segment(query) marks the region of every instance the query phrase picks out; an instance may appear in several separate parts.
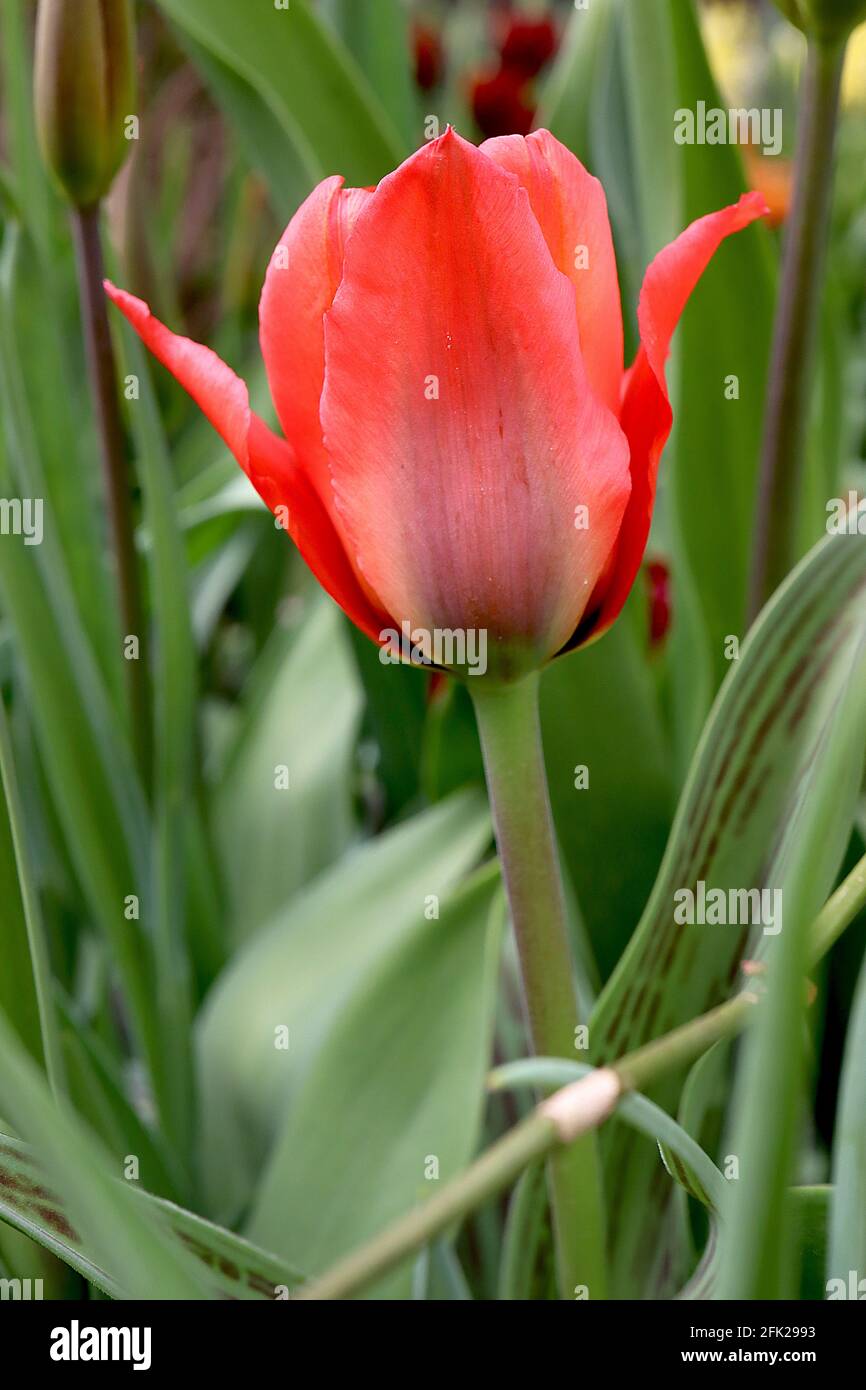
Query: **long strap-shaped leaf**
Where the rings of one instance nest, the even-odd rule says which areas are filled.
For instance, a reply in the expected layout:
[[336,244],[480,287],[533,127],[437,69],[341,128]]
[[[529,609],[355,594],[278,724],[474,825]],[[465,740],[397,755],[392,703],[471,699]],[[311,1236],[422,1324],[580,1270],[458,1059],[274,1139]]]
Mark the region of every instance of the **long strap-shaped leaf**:
[[[123,1287],[101,1264],[75,1228],[63,1201],[46,1185],[44,1175],[28,1147],[8,1135],[0,1134],[0,1219],[36,1240],[114,1299],[127,1296]],[[214,1299],[275,1300],[280,1289],[290,1290],[303,1282],[302,1276],[268,1253],[239,1236],[180,1207],[141,1191],[135,1195],[207,1268],[207,1281]]]
[[[857,755],[850,758],[850,785],[825,785],[836,709],[850,679],[866,626],[866,540],[858,536],[829,537],[812,550],[760,616],[719,693],[696,752],[655,887],[627,950],[598,1003],[591,1028],[594,1061],[607,1061],[698,1015],[727,997],[749,947],[749,926],[680,926],[674,918],[676,890],[697,889],[698,882],[720,889],[782,888],[805,854],[817,862],[811,885],[816,910],[831,887],[850,829],[856,792]],[[616,1287],[620,1295],[645,1291],[656,1264],[667,1194],[665,1173],[647,1149],[618,1124],[609,1133],[606,1172]],[[813,834],[796,835],[806,798],[813,812],[816,795],[826,801],[819,846],[815,841],[816,816],[808,817]],[[678,1079],[666,1078],[652,1095],[665,1109],[673,1109]],[[665,1254],[672,1281],[678,1273]]]
[[380,178],[409,153],[385,109],[349,53],[307,0],[292,0],[290,7],[276,9],[272,0],[248,0],[241,6],[234,0],[158,0],[171,19],[260,95],[309,170],[318,166],[322,175],[342,171],[350,183],[365,184]]

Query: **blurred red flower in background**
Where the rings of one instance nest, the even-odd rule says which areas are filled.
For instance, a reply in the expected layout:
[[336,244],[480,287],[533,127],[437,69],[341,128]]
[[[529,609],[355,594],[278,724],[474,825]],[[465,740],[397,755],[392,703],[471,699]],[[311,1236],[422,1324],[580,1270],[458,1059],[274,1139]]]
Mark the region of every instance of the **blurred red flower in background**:
[[535,77],[553,56],[557,48],[558,36],[554,23],[547,17],[537,21],[519,17],[510,19],[500,46],[502,67],[521,73],[527,78]]
[[536,104],[533,98],[532,82],[555,54],[558,43],[558,31],[550,17],[534,19],[508,12],[496,23],[495,42],[499,64],[493,72],[478,74],[471,85],[471,104],[476,123],[482,134],[489,138],[510,134],[527,135],[531,129],[536,115]]
[[671,616],[671,588],[669,565],[660,560],[651,560],[646,563],[644,570],[649,599],[649,634],[651,647],[657,647],[664,639],[670,626]]
[[413,26],[412,34],[415,68],[415,82],[421,91],[429,91],[439,85],[444,75],[444,51],[441,37],[438,31],[428,25],[417,23]]
[[493,137],[511,134],[527,135],[531,129],[535,115],[535,106],[528,100],[528,85],[525,77],[519,72],[503,68],[491,77],[476,79],[471,88],[471,101],[474,118],[479,129],[484,136]]

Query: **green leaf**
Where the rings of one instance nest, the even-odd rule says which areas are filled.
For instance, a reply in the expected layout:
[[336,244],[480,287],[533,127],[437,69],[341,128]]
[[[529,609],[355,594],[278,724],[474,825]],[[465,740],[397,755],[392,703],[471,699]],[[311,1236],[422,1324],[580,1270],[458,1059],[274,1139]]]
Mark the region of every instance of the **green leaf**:
[[[722,245],[691,297],[676,336],[674,362],[669,374],[674,402],[675,433],[661,472],[668,476],[674,552],[674,593],[689,589],[684,611],[698,619],[676,634],[673,670],[684,720],[681,725],[681,757],[688,759],[712,698],[726,672],[725,639],[744,632],[764,403],[764,387],[773,315],[775,254],[769,232],[753,226]],[[656,87],[661,119],[670,123],[667,148],[672,149],[674,112],[681,108],[695,109],[698,101],[723,108],[710,71],[692,4],[668,0],[673,46],[673,88]],[[683,195],[683,225],[739,198],[745,184],[738,148],[729,146],[678,145]],[[695,655],[712,673],[706,692],[689,688]],[[739,399],[725,399],[726,379],[737,377]]]
[[498,1290],[498,1299],[505,1301],[527,1301],[533,1297],[535,1271],[547,1225],[549,1208],[545,1164],[534,1164],[525,1170],[516,1184],[510,1198],[503,1239]]
[[[362,979],[327,1038],[291,1110],[256,1199],[248,1229],[253,1239],[265,1239],[279,1251],[293,1250],[304,1267],[316,1273],[371,1236],[464,1168],[474,1152],[480,1126],[484,1074],[489,1060],[503,908],[497,866],[489,865],[442,905],[439,919],[428,920],[419,904],[413,928],[395,953]],[[411,1266],[405,1265],[375,1287],[376,1297],[407,1297],[411,1286]]]
[[112,1152],[137,1155],[139,1166],[139,1179],[146,1190],[179,1201],[189,1186],[175,1155],[168,1149],[163,1132],[150,1129],[141,1119],[128,1096],[123,1071],[123,1060],[116,1057],[94,1030],[85,1024],[81,1009],[71,1002],[61,999],[60,1010],[64,1025],[62,1037],[69,1099],[79,1117]]
[[3,337],[4,423],[10,450],[9,462],[20,496],[43,500],[43,529],[50,534],[82,627],[88,638],[113,704],[121,708],[121,634],[115,594],[106,560],[103,527],[103,489],[95,430],[85,378],[79,391],[78,364],[68,346],[80,334],[78,300],[55,258],[46,263],[36,255],[29,237],[13,223],[5,229],[0,257],[0,331]]
[[[0,547],[0,597],[5,615],[13,629],[21,677],[48,782],[64,835],[64,842],[89,908],[111,944],[115,964],[121,975],[135,1030],[160,1088],[159,1041],[150,1012],[151,964],[149,943],[141,927],[132,928],[122,915],[126,896],[135,893],[146,903],[150,845],[146,808],[128,744],[77,608],[55,525],[54,508],[46,508],[42,544],[30,547],[18,536]],[[4,432],[0,445],[0,481],[7,495],[41,495],[25,483],[42,475],[29,405],[22,390],[19,362],[6,319],[0,337],[0,399]],[[19,486],[15,489],[11,465],[14,461]]]
[[152,910],[147,914],[153,933],[156,980],[155,1001],[169,1090],[165,1099],[172,1112],[162,1116],[164,1127],[188,1156],[192,1141],[191,967],[187,948],[185,910],[187,899],[187,835],[205,834],[194,793],[196,773],[198,677],[190,607],[185,549],[179,527],[171,462],[157,407],[145,355],[139,339],[123,322],[124,355],[127,366],[139,381],[139,395],[129,411],[136,449],[137,473],[141,483],[149,545],[147,558],[152,620],[151,669],[153,682],[155,763]]
[[623,69],[629,117],[629,132],[633,149],[633,168],[641,243],[641,269],[682,230],[681,191],[682,172],[678,157],[678,148],[672,137],[673,107],[670,100],[675,78],[675,63],[668,0],[646,0],[640,5],[624,5],[621,15]]
[[215,797],[215,830],[230,898],[231,931],[236,942],[248,938],[290,901],[295,892],[345,852],[354,834],[350,779],[360,712],[359,686],[346,634],[337,609],[326,599],[317,594],[297,635],[276,629],[254,675],[241,729]]
[[247,163],[265,179],[277,218],[286,221],[324,174],[319,162],[305,144],[296,140],[295,133],[251,84],[231,65],[222,61],[206,46],[183,34],[182,43],[210,89],[216,103],[228,119]]
[[331,5],[337,30],[372,88],[380,98],[394,126],[411,149],[420,142],[420,120],[413,82],[413,56],[410,43],[410,9],[400,0],[377,0],[373,3],[360,4],[355,0],[333,0]]
[[[0,899],[4,908],[0,916],[0,1008],[14,1025],[22,1041],[35,1060],[41,1063],[44,1056],[38,1003],[29,942],[30,936],[16,855],[8,796],[0,780]],[[0,741],[0,771],[7,776],[3,745]],[[5,712],[0,708],[0,725],[5,735]]]
[[409,153],[381,103],[350,56],[306,0],[292,0],[290,7],[277,9],[271,0],[249,0],[241,7],[233,0],[159,0],[162,10],[189,35],[258,92],[279,121],[306,168],[318,167],[322,175],[342,172],[350,185],[364,186],[377,182]]
[[384,815],[390,820],[419,794],[420,768],[430,677],[428,673],[407,665],[383,665],[378,648],[352,624],[346,625],[366,698],[365,722],[376,743],[378,755],[375,771],[381,783],[385,798]]
[[848,1030],[841,1080],[833,1145],[833,1188],[827,1273],[828,1279],[843,1279],[847,1291],[850,1271],[855,1271],[858,1281],[866,1277],[866,962],[860,972]]
[[[176,1299],[209,1297],[207,1284],[199,1265],[171,1236],[165,1224],[150,1206],[143,1205],[124,1181],[119,1180],[125,1155],[112,1159],[72,1114],[53,1103],[41,1073],[27,1054],[4,1017],[0,1016],[0,1045],[4,1062],[0,1074],[0,1111],[31,1144],[40,1161],[43,1177],[63,1198],[65,1215],[58,1221],[51,1209],[51,1198],[46,1195],[46,1210],[41,1212],[42,1194],[31,1187],[24,1193],[29,1199],[23,1218],[13,1222],[27,1234],[46,1243],[45,1224],[54,1235],[53,1252],[68,1260],[66,1249],[82,1243],[96,1267],[105,1271],[124,1297]],[[3,1162],[16,1157],[15,1146],[2,1143]],[[13,1203],[20,1198],[15,1187],[0,1186],[8,1204],[11,1190]],[[7,1205],[8,1219],[21,1209]],[[42,1217],[42,1225],[32,1217]]]
[[[742,959],[753,949],[743,928],[677,925],[674,893],[705,883],[708,889],[782,889],[786,910],[795,885],[804,877],[806,886],[791,901],[790,913],[811,918],[826,898],[839,867],[852,824],[862,762],[862,739],[840,702],[851,678],[866,623],[862,596],[866,573],[866,545],[857,537],[831,537],[815,548],[766,608],[747,639],[720,692],[692,764],[656,883],[636,932],[599,1001],[590,1028],[595,1061],[610,1060],[704,1012],[730,994]],[[619,1288],[644,1288],[652,1270],[664,1208],[652,1198],[652,1174],[646,1151],[620,1127],[613,1127],[607,1142],[606,1174],[611,1203],[615,1266]],[[666,1078],[652,1094],[666,1110],[674,1106],[678,1079]]]
[[586,10],[575,10],[568,25],[556,59],[545,81],[540,94],[536,125],[547,128],[585,162],[589,162],[591,104],[599,58],[608,40],[622,0],[594,0]]
[[795,1237],[795,1247],[798,1253],[799,1275],[797,1297],[802,1300],[824,1300],[827,1296],[825,1273],[829,1216],[833,1190],[829,1185],[807,1187],[795,1187],[790,1191]]
[[[274,1300],[277,1289],[291,1289],[303,1282],[302,1276],[281,1261],[241,1237],[186,1210],[127,1185],[127,1195],[137,1226],[140,1213],[168,1235],[166,1247],[172,1253],[180,1241],[182,1257],[187,1251],[196,1260],[185,1260],[201,1287],[197,1297],[213,1299]],[[7,1134],[0,1134],[0,1219],[38,1242],[112,1298],[127,1298],[129,1286],[122,1270],[107,1266],[75,1229],[68,1204],[45,1186],[45,1173],[29,1148]],[[111,1179],[112,1187],[122,1189],[122,1180]],[[157,1298],[158,1281],[147,1296]]]
[[39,155],[33,112],[32,71],[28,21],[24,0],[9,0],[0,7],[0,52],[5,99],[3,105],[4,122],[7,128],[5,143],[15,174],[17,200],[24,212],[27,224],[47,262],[52,235],[51,210],[47,181]]
[[[8,827],[17,873],[17,883],[10,885],[10,897],[13,905],[12,930],[14,934],[17,906],[26,932],[31,972],[28,981],[15,980],[14,968],[20,945],[14,938],[9,941],[13,982],[22,993],[13,1002],[13,1010],[5,1015],[11,1020],[22,1013],[26,1024],[31,1022],[27,1008],[33,995],[37,1005],[39,1025],[39,1049],[30,1049],[39,1061],[43,1060],[49,1084],[56,1099],[65,1094],[66,1082],[62,1048],[55,1002],[48,941],[39,893],[31,862],[7,716],[0,698],[0,803],[0,820],[8,814]],[[4,835],[5,826],[0,829],[0,841]]]
[[[836,797],[851,808],[845,843],[853,820],[853,807],[862,779],[866,724],[866,621],[862,582],[857,602],[850,605],[842,629],[845,650],[833,678],[827,680],[822,712],[825,722],[816,741],[821,764],[798,815],[797,841],[780,875],[784,896],[784,928],[767,948],[766,998],[743,1048],[735,1092],[732,1150],[740,1159],[741,1177],[731,1188],[729,1223],[723,1233],[720,1298],[776,1299],[796,1296],[799,1274],[791,1233],[791,1199],[785,1189],[795,1174],[794,1162],[806,1079],[803,1034],[806,1005],[804,979],[808,965],[808,929],[821,902],[814,885],[825,880],[823,836],[835,829],[827,807]],[[860,542],[861,561],[866,562],[866,542]]]
[[[248,1199],[259,1171],[325,1038],[369,970],[377,973],[413,931],[430,895],[443,899],[477,863],[491,835],[487,806],[479,794],[463,794],[437,806],[347,855],[279,914],[228,966],[205,1004],[198,1031],[203,1133],[202,1156],[210,1209],[221,1217],[234,1216]],[[289,1051],[275,1047],[277,1028],[289,1029]]]

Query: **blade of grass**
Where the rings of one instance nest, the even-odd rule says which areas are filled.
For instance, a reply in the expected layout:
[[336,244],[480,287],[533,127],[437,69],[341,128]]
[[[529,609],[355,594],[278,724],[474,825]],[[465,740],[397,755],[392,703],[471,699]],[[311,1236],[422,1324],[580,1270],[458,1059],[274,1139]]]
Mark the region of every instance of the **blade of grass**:
[[47,1077],[55,1098],[60,1097],[66,1090],[64,1061],[53,991],[48,945],[37,888],[34,880],[25,838],[24,823],[18,791],[11,738],[4,707],[0,697],[0,780],[5,799],[18,874],[19,887],[27,933],[35,992],[37,1000],[43,1052]]

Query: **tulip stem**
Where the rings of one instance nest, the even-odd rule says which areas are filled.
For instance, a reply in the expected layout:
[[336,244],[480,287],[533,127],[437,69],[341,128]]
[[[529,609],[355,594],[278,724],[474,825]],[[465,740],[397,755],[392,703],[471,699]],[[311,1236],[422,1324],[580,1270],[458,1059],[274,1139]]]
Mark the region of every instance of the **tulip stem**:
[[89,208],[71,210],[71,218],[75,248],[87,364],[98,428],[112,561],[117,585],[119,610],[124,640],[131,635],[138,639],[138,659],[123,658],[133,747],[145,787],[150,785],[150,727],[143,606],[135,542],[130,480],[127,468],[117,389],[116,365],[110,333],[103,282],[104,272],[99,220],[99,204]]
[[785,242],[769,374],[749,601],[750,623],[798,559],[798,534],[809,407],[812,396],[810,389],[833,185],[834,149],[845,42],[822,42],[810,38],[803,81],[793,204]]
[[[539,676],[536,672],[519,683],[473,691],[498,848],[518,950],[531,1043],[535,1054],[574,1059],[578,1018],[565,906],[542,749],[538,698]],[[561,1297],[574,1299],[577,1286],[586,1286],[592,1299],[606,1298],[606,1252],[600,1166],[595,1135],[589,1132],[572,1146],[555,1151],[548,1161],[548,1175]]]

